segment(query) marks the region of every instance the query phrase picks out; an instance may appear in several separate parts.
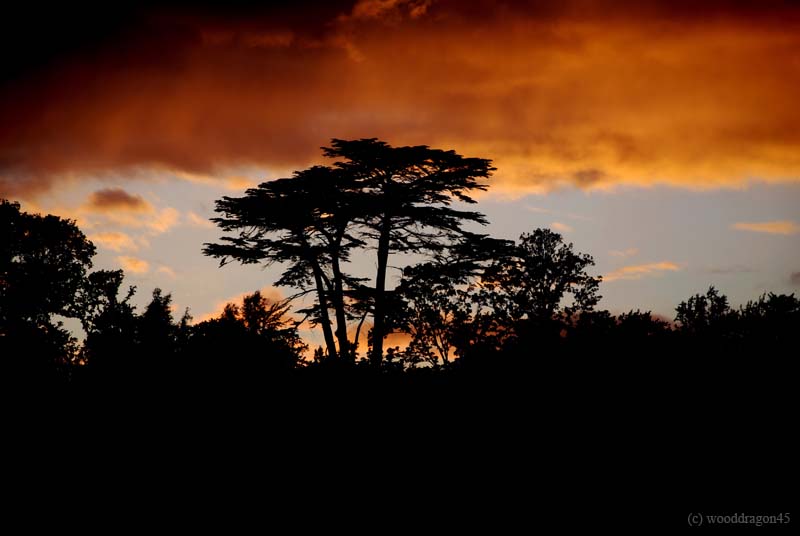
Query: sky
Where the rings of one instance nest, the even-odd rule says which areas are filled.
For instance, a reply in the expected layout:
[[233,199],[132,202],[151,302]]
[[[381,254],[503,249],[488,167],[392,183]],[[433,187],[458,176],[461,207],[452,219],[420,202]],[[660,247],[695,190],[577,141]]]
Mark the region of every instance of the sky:
[[[333,138],[377,137],[395,145],[426,145],[493,160],[497,170],[477,206],[491,221],[485,232],[510,239],[538,227],[550,227],[596,260],[595,273],[604,275],[602,306],[616,313],[642,308],[672,319],[676,304],[714,284],[737,305],[768,291],[790,293],[800,289],[800,4],[786,1],[558,1],[354,0],[288,3],[277,8],[239,1],[220,3],[118,3],[101,11],[80,2],[44,11],[33,6],[9,7],[0,37],[0,197],[21,201],[23,208],[73,218],[98,247],[95,268],[123,268],[143,304],[155,286],[172,293],[178,312],[188,306],[197,321],[218,312],[224,303],[259,288],[276,298],[292,291],[272,287],[279,269],[218,264],[201,254],[202,245],[221,236],[209,221],[216,199],[323,161],[320,149]],[[359,257],[353,271],[369,273],[375,260]]]

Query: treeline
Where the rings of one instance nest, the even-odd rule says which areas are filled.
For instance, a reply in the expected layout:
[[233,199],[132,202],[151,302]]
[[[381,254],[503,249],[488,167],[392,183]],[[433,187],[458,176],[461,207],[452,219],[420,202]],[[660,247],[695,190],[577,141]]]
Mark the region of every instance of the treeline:
[[[585,273],[593,263],[590,256],[577,253],[557,233],[539,228],[481,262],[454,249],[430,261],[406,268],[400,284],[390,293],[387,321],[389,331],[406,335],[407,345],[387,349],[377,374],[412,379],[490,374],[511,376],[577,361],[596,371],[599,363],[650,366],[668,359],[677,364],[690,357],[699,364],[744,358],[756,365],[764,361],[790,357],[800,335],[800,301],[793,295],[766,294],[736,309],[713,287],[678,304],[673,322],[635,310],[618,316],[596,308],[600,278]],[[23,213],[17,203],[1,202],[2,246],[0,293],[0,351],[4,384],[177,385],[210,384],[253,387],[289,377],[327,378],[333,375],[377,373],[369,361],[370,349],[351,344],[349,356],[331,356],[321,347],[312,352],[298,335],[299,319],[289,314],[289,301],[271,302],[256,291],[238,304],[228,304],[218,317],[193,325],[188,310],[179,319],[173,314],[171,296],[156,288],[148,305],[140,312],[130,303],[136,288],[123,288],[123,271],[91,271],[94,247],[73,222],[56,217]],[[78,319],[86,336],[80,341],[62,325],[66,318]]]
[[[22,212],[18,203],[0,203],[0,344],[4,382],[18,382],[106,385],[251,385],[280,378],[386,377],[431,381],[457,377],[525,379],[550,377],[583,378],[588,385],[645,367],[651,376],[657,370],[715,369],[718,360],[740,358],[750,365],[771,362],[789,355],[800,332],[800,301],[792,295],[766,294],[736,309],[713,287],[678,304],[674,321],[637,310],[616,316],[599,308],[601,277],[590,273],[595,261],[551,230],[537,229],[509,242],[470,230],[489,223],[482,213],[469,209],[475,192],[485,191],[494,169],[489,160],[421,146],[395,147],[376,139],[334,140],[322,153],[334,163],[312,167],[247,190],[243,196],[218,199],[214,221],[225,234],[217,243],[204,244],[203,253],[229,263],[279,265],[283,270],[274,285],[293,289],[293,299],[305,296],[306,307],[289,314],[292,301],[270,302],[257,292],[226,308],[219,317],[193,325],[188,311],[176,319],[169,294],[156,289],[149,304],[140,312],[130,303],[136,288],[123,288],[123,271],[91,271],[94,246],[72,221]],[[351,274],[353,256],[374,256],[375,275],[365,278]],[[324,346],[309,349],[297,332],[300,324],[321,328]],[[402,267],[401,281],[394,287],[387,273],[400,255],[413,255],[422,262]],[[68,318],[81,323],[85,336],[80,341],[62,324]],[[392,334],[400,334],[404,344],[385,347]]]
[[[131,303],[136,287],[123,288],[123,270],[91,270],[95,248],[72,221],[22,212],[17,203],[0,201],[1,256],[0,261],[0,350],[3,382],[8,386],[28,382],[43,384],[72,382],[153,383],[179,381],[180,377],[238,375],[244,378],[268,375],[297,368],[306,348],[297,331],[297,327],[286,315],[289,305],[285,302],[271,303],[258,292],[245,297],[242,304],[228,304],[219,317],[192,326],[188,310],[179,318],[175,318],[170,295],[155,288],[151,300],[141,312]],[[79,321],[85,335],[81,341],[63,325],[67,318]]]

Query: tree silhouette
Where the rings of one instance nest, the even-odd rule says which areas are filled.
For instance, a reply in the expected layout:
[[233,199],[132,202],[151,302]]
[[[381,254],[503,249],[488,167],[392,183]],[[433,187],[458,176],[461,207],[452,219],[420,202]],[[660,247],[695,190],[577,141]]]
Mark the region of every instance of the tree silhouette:
[[617,327],[618,337],[624,340],[635,342],[640,342],[644,339],[651,338],[663,339],[670,331],[669,323],[653,316],[651,311],[644,312],[637,310],[621,314],[617,319]]
[[752,345],[760,345],[762,352],[765,348],[778,349],[781,353],[785,353],[787,349],[796,347],[800,336],[800,299],[796,298],[794,294],[788,295],[770,293],[764,294],[754,301],[750,301],[739,309],[737,316],[736,338]]
[[[769,372],[756,379],[766,386],[792,354],[800,332],[800,301],[793,295],[766,293],[735,310],[715,286],[678,304],[674,325],[639,309],[617,316],[598,308],[600,278],[587,273],[594,264],[592,257],[575,251],[558,233],[538,228],[514,243],[471,232],[466,224],[485,224],[483,215],[451,206],[457,202],[472,202],[467,193],[487,187],[478,180],[491,174],[490,162],[424,147],[393,147],[374,139],[334,141],[324,154],[338,160],[331,166],[316,166],[246,191],[244,197],[219,199],[217,225],[233,234],[205,247],[204,252],[227,262],[282,264],[278,284],[298,290],[290,299],[273,302],[256,292],[226,306],[219,316],[193,326],[188,311],[176,321],[170,294],[156,288],[140,314],[131,302],[136,288],[125,288],[122,270],[90,271],[94,247],[71,221],[52,216],[25,214],[17,203],[0,202],[0,357],[5,387],[21,378],[23,384],[129,387],[120,392],[172,392],[198,385],[204,392],[261,392],[305,378],[312,390],[341,379],[356,387],[440,386],[468,377],[480,388],[491,384],[526,392],[532,384],[547,391],[549,378],[608,393],[626,383],[625,375],[634,370],[644,391],[655,377],[663,376],[699,400],[710,384],[749,384],[751,371]],[[377,250],[376,275],[371,285],[347,272],[353,254]],[[309,360],[297,327],[308,318],[322,327],[326,343]],[[370,359],[343,367],[341,361],[356,357],[358,336],[369,315],[374,318]],[[390,255],[413,252],[422,260],[405,268],[398,286],[392,289],[387,276]],[[382,349],[385,335],[399,331],[411,336],[408,346]],[[296,318],[288,315],[293,298],[308,294],[316,300]],[[79,319],[86,335],[82,343],[64,327],[64,318]],[[347,334],[352,321],[358,322],[354,341]]]
[[353,181],[353,187],[360,200],[358,221],[363,227],[363,237],[374,242],[377,252],[377,263],[374,292],[371,363],[379,367],[383,356],[383,341],[388,332],[386,321],[389,302],[386,288],[387,268],[390,254],[405,253],[436,253],[464,234],[462,226],[465,222],[488,223],[480,213],[450,208],[454,200],[469,204],[476,202],[468,195],[473,191],[486,189],[487,185],[479,180],[488,178],[493,170],[490,160],[478,158],[466,158],[456,153],[422,146],[393,147],[382,141],[373,138],[356,140],[333,139],[330,147],[323,149],[326,157],[340,159],[334,165]]
[[404,300],[403,317],[398,323],[401,330],[411,335],[411,340],[404,354],[410,365],[415,366],[421,363],[427,363],[434,366],[450,364],[459,328],[471,317],[471,305],[468,293],[462,286],[466,285],[466,281],[460,281],[431,262],[406,269],[398,291]]
[[122,270],[110,271],[101,270],[88,275],[77,297],[77,302],[82,313],[81,320],[86,336],[81,352],[81,360],[93,373],[109,375],[118,373],[135,360],[135,350],[137,342],[137,318],[133,307],[130,302],[135,292],[135,288],[130,286],[124,298],[119,295],[124,276]]
[[310,313],[313,322],[321,325],[329,357],[336,357],[338,353],[328,309],[334,308],[337,321],[336,332],[341,352],[347,353],[350,346],[347,336],[347,313],[345,309],[344,289],[348,282],[355,281],[342,271],[342,263],[347,261],[351,250],[362,243],[349,232],[358,207],[358,201],[346,175],[331,168],[316,166],[296,173],[291,177],[263,183],[257,188],[249,189],[244,197],[236,198],[226,197],[216,202],[216,211],[224,216],[212,219],[225,231],[237,231],[239,236],[221,238],[221,243],[205,244],[203,253],[221,259],[221,266],[233,259],[244,264],[257,263],[280,263],[287,266],[276,284],[298,288],[298,296],[312,292],[316,292],[316,305]]
[[[336,357],[337,351],[328,310],[334,309],[339,352],[347,356],[351,345],[347,335],[348,309],[346,295],[362,304],[360,311],[371,310],[373,317],[371,361],[377,366],[381,364],[388,309],[386,278],[389,254],[438,252],[463,234],[463,222],[487,223],[482,214],[450,208],[452,202],[474,203],[469,191],[487,189],[479,179],[488,177],[493,169],[488,160],[462,157],[453,151],[431,149],[426,146],[396,148],[375,139],[347,140],[333,139],[330,147],[322,149],[325,156],[337,159],[333,167],[317,166],[295,173],[293,177],[264,183],[239,198],[226,197],[217,202],[216,211],[224,216],[213,220],[225,231],[237,231],[237,237],[223,237],[220,244],[205,244],[204,253],[222,259],[222,265],[232,259],[244,263],[284,263],[288,265],[277,284],[299,288],[301,295],[314,290],[317,299],[312,318],[321,325],[329,356]],[[342,266],[354,248],[366,246],[366,241],[374,242],[378,259],[373,293],[365,292],[359,281],[343,272]],[[365,301],[371,302],[369,309],[362,306]]]
[[200,374],[212,380],[227,372],[233,372],[232,380],[241,382],[267,379],[268,374],[287,371],[297,367],[307,347],[298,335],[297,322],[288,316],[289,300],[271,302],[258,291],[244,297],[241,305],[228,303],[219,317],[204,321],[192,328],[192,334],[186,354],[193,367],[200,367]]
[[45,368],[61,365],[75,357],[76,342],[57,317],[80,318],[82,313],[77,306],[76,296],[83,283],[87,270],[92,267],[91,259],[96,249],[73,222],[51,215],[44,216],[20,212],[20,204],[0,200],[0,344],[4,347],[1,353],[21,367],[34,366],[34,361]]
[[468,351],[483,353],[499,352],[513,340],[523,334],[537,337],[546,334],[555,336],[568,327],[575,337],[592,338],[607,336],[616,328],[615,319],[606,311],[593,311],[600,297],[598,291],[600,278],[589,275],[585,270],[594,263],[590,255],[574,253],[572,244],[564,244],[560,235],[545,229],[537,229],[529,234],[523,234],[517,244],[484,237],[465,237],[457,248],[449,249],[459,255],[438,255],[437,260],[406,269],[399,291],[406,301],[406,314],[402,328],[412,336],[411,344],[404,354],[417,362],[448,362],[452,351],[461,356]]
[[592,311],[600,298],[599,289],[601,278],[589,275],[586,270],[595,264],[591,255],[573,252],[573,244],[565,244],[561,235],[547,229],[537,229],[529,234],[522,234],[518,243],[511,253],[500,258],[486,269],[481,279],[481,288],[475,298],[488,312],[490,322],[507,330],[512,327],[519,335],[521,330],[557,336],[573,316]]
[[729,335],[735,322],[735,313],[729,306],[728,298],[720,292],[712,285],[704,295],[697,294],[680,303],[676,309],[677,314],[675,319],[680,333],[697,337],[709,337],[713,336],[724,337]]
[[[170,294],[164,294],[160,288],[155,288],[152,293],[152,298],[139,318],[137,327],[140,350],[144,358],[150,358],[154,356],[168,357],[174,355],[177,349],[178,328],[172,313],[172,298]],[[165,363],[155,363],[156,367],[165,365]]]
[[74,308],[75,296],[81,285],[87,271],[92,265],[91,259],[95,252],[94,246],[77,227],[74,221],[62,219],[52,215],[43,216],[21,212],[19,204],[0,200],[0,221],[2,225],[0,232],[0,272],[2,276],[0,283],[0,302],[2,313],[1,321],[23,320],[37,324],[46,324],[54,314],[72,317],[78,315]]
[[406,268],[396,293],[402,301],[402,308],[392,316],[392,325],[412,336],[407,349],[401,355],[412,367],[424,362],[433,366],[449,364],[455,355],[461,355],[468,346],[475,343],[482,334],[472,332],[476,325],[475,318],[480,315],[480,308],[476,310],[478,281],[488,264],[508,255],[513,249],[513,244],[509,241],[490,238],[482,235],[465,234],[460,241],[435,255],[432,261]]

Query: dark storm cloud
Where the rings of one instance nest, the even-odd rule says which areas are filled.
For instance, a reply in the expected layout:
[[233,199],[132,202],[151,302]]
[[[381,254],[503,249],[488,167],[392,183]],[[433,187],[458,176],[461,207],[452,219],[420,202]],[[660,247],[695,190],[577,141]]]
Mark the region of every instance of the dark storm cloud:
[[49,189],[59,181],[95,174],[149,168],[212,175],[237,164],[292,168],[312,163],[330,137],[379,136],[395,143],[446,145],[466,154],[495,158],[499,187],[526,192],[566,184],[587,188],[660,183],[696,188],[740,185],[753,176],[771,180],[797,180],[800,139],[796,88],[800,86],[800,27],[796,5],[784,2],[464,2],[452,0],[363,0],[356,2],[285,3],[277,8],[250,3],[184,5],[116,4],[101,11],[73,4],[51,11],[14,7],[4,19],[8,30],[1,38],[4,69],[0,94],[0,196],[27,197]]
[[138,212],[152,210],[151,205],[141,197],[137,195],[133,195],[120,188],[109,188],[93,192],[89,197],[87,204],[87,208],[93,211],[98,211],[102,212],[106,211],[123,210],[134,211]]

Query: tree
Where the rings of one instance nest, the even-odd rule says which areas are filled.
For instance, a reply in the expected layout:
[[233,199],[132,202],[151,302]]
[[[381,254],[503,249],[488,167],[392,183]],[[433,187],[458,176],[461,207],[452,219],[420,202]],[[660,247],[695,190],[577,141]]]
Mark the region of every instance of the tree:
[[647,311],[643,312],[639,310],[632,311],[620,314],[617,320],[617,332],[620,339],[636,343],[648,339],[662,339],[670,333],[670,325],[665,321],[653,316],[651,311]]
[[585,337],[597,337],[614,329],[614,319],[607,311],[593,311],[599,299],[598,288],[601,278],[588,275],[587,268],[595,263],[591,256],[574,252],[572,244],[564,244],[560,235],[548,230],[538,229],[530,234],[523,234],[518,244],[476,235],[464,239],[456,246],[437,256],[435,261],[406,269],[399,291],[406,301],[406,315],[403,330],[412,335],[412,341],[406,353],[418,361],[447,362],[452,354],[463,356],[469,352],[482,355],[495,354],[523,335],[559,335],[566,328]]
[[[261,379],[263,373],[292,370],[299,363],[307,347],[302,341],[297,330],[297,322],[288,316],[289,300],[271,302],[257,291],[244,297],[241,305],[232,303],[227,304],[219,317],[205,321],[193,327],[188,353],[193,368],[199,367],[213,378],[223,372],[235,372],[234,378],[240,381]],[[255,378],[246,378],[255,372]]]
[[715,336],[722,337],[730,335],[732,326],[735,321],[735,313],[730,307],[727,297],[719,292],[715,287],[711,286],[704,295],[697,294],[680,303],[676,310],[677,314],[675,319],[679,332],[685,335],[705,337]]
[[800,335],[800,299],[796,298],[793,294],[789,295],[769,293],[761,295],[756,301],[750,301],[738,311],[738,320],[736,328],[737,337],[751,344],[760,346],[763,352],[765,345],[784,350],[789,348],[796,347]]
[[491,314],[502,324],[513,326],[524,319],[529,326],[547,326],[560,317],[563,321],[575,315],[592,311],[600,298],[599,285],[601,278],[589,275],[587,269],[595,264],[591,255],[573,252],[573,243],[565,244],[561,235],[547,229],[536,229],[530,234],[524,233],[512,253],[499,259],[486,269],[481,280],[482,289],[477,299],[491,308]]
[[433,263],[426,263],[406,268],[398,292],[405,302],[402,318],[398,323],[401,330],[411,335],[411,340],[403,356],[415,363],[427,363],[434,366],[449,364],[452,358],[459,326],[463,325],[471,316],[471,306],[467,290],[459,287],[465,283],[454,278],[449,273]]
[[614,333],[617,327],[617,320],[608,310],[588,310],[576,315],[569,319],[567,330],[567,337],[573,342],[588,344],[604,343],[610,339]]
[[[329,310],[334,310],[339,354],[350,355],[352,345],[347,336],[347,323],[351,318],[351,304],[361,312],[372,311],[373,319],[371,360],[376,366],[381,364],[389,303],[386,281],[389,256],[393,253],[436,253],[448,247],[448,243],[466,234],[461,225],[466,222],[487,223],[480,213],[451,209],[452,202],[474,203],[469,191],[487,189],[479,179],[488,177],[493,169],[489,160],[463,157],[452,151],[431,149],[426,146],[394,147],[373,138],[350,141],[334,139],[330,147],[323,148],[324,156],[337,159],[332,167],[317,166],[295,173],[293,177],[264,183],[239,198],[226,197],[217,202],[216,211],[224,216],[213,219],[225,232],[238,231],[237,237],[223,237],[220,244],[205,244],[204,253],[221,259],[221,265],[233,260],[243,263],[281,263],[287,266],[277,284],[299,288],[300,294],[316,293],[316,304],[310,312],[312,320],[321,325],[329,356],[337,357],[337,350]],[[343,267],[354,249],[366,247],[370,242],[378,252],[374,289],[368,293],[359,280],[345,273]]]
[[331,147],[323,148],[324,155],[339,160],[333,165],[349,178],[360,202],[357,220],[362,227],[364,238],[373,242],[377,251],[377,263],[374,287],[373,306],[372,350],[370,360],[374,366],[380,366],[383,355],[383,341],[388,332],[386,321],[389,301],[386,288],[388,261],[391,254],[441,252],[451,242],[464,234],[463,224],[468,222],[486,224],[485,217],[480,213],[450,208],[454,200],[469,204],[476,203],[469,195],[474,190],[487,190],[487,185],[480,180],[488,178],[493,170],[490,159],[466,158],[451,150],[447,151],[421,146],[393,147],[374,138],[355,140],[332,139]]
[[77,227],[74,221],[62,219],[52,215],[43,216],[21,212],[19,204],[0,199],[0,330],[9,322],[19,320],[40,324],[48,323],[54,314],[70,317],[77,316],[73,306],[76,293],[80,288],[87,271],[92,265],[91,259],[95,253],[94,246]]
[[137,318],[130,302],[135,292],[135,287],[130,286],[124,297],[119,296],[124,275],[122,270],[110,271],[100,270],[88,276],[76,298],[76,304],[82,312],[81,320],[86,336],[81,352],[82,363],[92,371],[102,371],[107,372],[112,369],[119,370],[130,363],[134,358],[135,347],[137,343]]
[[486,334],[479,328],[476,319],[481,313],[480,308],[476,308],[476,291],[479,279],[488,263],[508,255],[514,245],[510,241],[494,239],[481,235],[465,234],[461,241],[434,256],[432,261],[405,268],[401,282],[396,291],[402,302],[402,308],[392,316],[393,326],[410,335],[412,340],[402,355],[411,364],[426,363],[435,366],[449,364],[454,356],[463,354],[467,347],[474,344]]
[[155,288],[152,293],[152,298],[138,320],[138,341],[141,346],[140,350],[144,356],[150,357],[155,356],[169,356],[175,353],[177,346],[177,327],[172,312],[172,299],[171,294],[164,294],[160,288]]
[[222,266],[234,259],[243,264],[262,263],[269,265],[276,263],[285,265],[285,269],[277,282],[278,285],[294,287],[300,290],[296,297],[312,292],[316,293],[316,305],[309,313],[313,322],[322,326],[328,356],[335,358],[338,354],[329,312],[333,307],[337,321],[336,332],[340,351],[346,355],[350,346],[347,335],[347,316],[344,293],[348,281],[355,281],[342,271],[342,264],[347,261],[351,250],[363,243],[349,232],[359,208],[358,199],[348,177],[334,169],[321,166],[317,166],[295,173],[293,177],[267,182],[246,191],[246,196],[237,198],[226,197],[216,202],[216,211],[224,216],[212,219],[224,232],[237,231],[238,237],[221,237],[221,243],[204,245],[204,254],[221,259]]
[[44,216],[22,212],[19,204],[0,200],[0,339],[4,349],[2,353],[24,367],[30,364],[20,363],[24,359],[31,362],[32,356],[43,360],[41,365],[47,367],[73,359],[77,345],[57,317],[80,318],[81,313],[76,306],[76,294],[81,287],[95,251],[94,246],[77,227],[74,222],[51,215]]
[[248,332],[263,339],[268,340],[276,347],[280,347],[283,352],[293,355],[296,361],[307,348],[300,338],[298,332],[298,322],[289,317],[290,300],[269,301],[259,290],[251,294],[244,297],[239,314],[234,316]]

